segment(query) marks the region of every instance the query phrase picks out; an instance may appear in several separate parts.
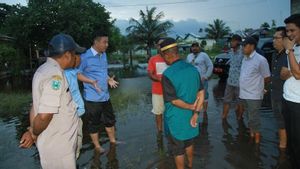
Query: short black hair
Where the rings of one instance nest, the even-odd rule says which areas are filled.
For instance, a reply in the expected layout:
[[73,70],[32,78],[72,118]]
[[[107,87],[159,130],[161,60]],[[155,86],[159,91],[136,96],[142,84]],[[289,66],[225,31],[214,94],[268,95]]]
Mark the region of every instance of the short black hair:
[[99,30],[95,30],[92,35],[92,37],[93,41],[100,37],[108,37],[108,33],[107,35],[106,31],[101,30],[97,29]]
[[279,31],[280,31],[282,36],[284,37],[288,36],[286,34],[286,28],[283,26],[278,27],[276,28],[276,32]]
[[295,24],[299,29],[300,27],[300,13],[296,13],[298,14],[294,14],[285,19],[284,22],[286,24],[292,23]]
[[247,37],[246,37],[244,41],[242,43],[243,47],[244,46],[248,44],[253,45],[255,49],[257,46],[257,41],[254,37],[250,36],[249,36]]
[[259,39],[259,35],[255,34],[251,35],[251,37],[255,39],[257,42],[258,44]]

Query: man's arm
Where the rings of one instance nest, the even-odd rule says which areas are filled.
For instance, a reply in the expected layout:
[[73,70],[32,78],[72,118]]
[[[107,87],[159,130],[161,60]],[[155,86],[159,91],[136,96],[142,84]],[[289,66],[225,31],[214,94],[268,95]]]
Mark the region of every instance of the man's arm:
[[292,74],[295,78],[295,79],[299,80],[300,78],[300,66],[295,57],[295,55],[293,49],[293,48],[295,44],[295,39],[297,38],[295,38],[292,40],[288,39],[290,38],[285,37],[284,40],[284,46],[286,50],[289,50],[288,57],[289,62],[290,66],[290,70]]
[[148,70],[148,75],[150,79],[154,81],[159,82],[161,81],[161,78],[155,75],[155,71],[153,70]]
[[177,100],[172,100],[171,103],[176,106],[180,108],[191,110],[195,110],[195,106],[196,105],[187,103],[180,99],[175,99]]
[[297,62],[293,51],[290,51],[288,55],[288,57],[290,65],[290,69],[292,74],[295,78],[295,79],[300,80],[300,66]]
[[195,106],[195,110],[196,112],[200,112],[203,106],[204,101],[205,99],[204,100],[205,96],[205,90],[203,89],[201,90],[197,93],[197,98],[195,102],[196,103]]
[[191,110],[195,110],[195,104],[191,104],[187,103],[184,101],[178,98],[176,94],[176,90],[173,85],[172,83],[167,77],[163,76],[162,81],[164,100],[168,102],[170,102],[174,105],[180,108]]
[[35,141],[36,141],[37,138],[38,137],[33,134],[32,128],[31,125],[32,127],[34,117],[34,113],[33,106],[32,106],[29,113],[30,126],[27,129],[29,130],[25,132],[22,136],[20,140],[20,144],[19,147],[22,148],[30,148]]
[[83,82],[88,83],[94,86],[95,89],[99,92],[101,92],[101,88],[99,86],[97,82],[97,80],[92,80],[80,73],[77,73],[77,76],[78,80],[82,81]]
[[286,80],[292,76],[291,72],[289,71],[287,67],[282,67],[280,73],[280,77],[282,80]]
[[211,60],[207,54],[204,54],[207,56],[205,57],[206,59],[205,58],[206,62],[205,60],[207,67],[207,71],[205,75],[205,78],[208,79],[212,74],[213,68],[213,64]]
[[191,119],[190,120],[190,125],[193,127],[197,127],[198,121],[199,113],[203,106],[204,101],[204,97],[205,93],[204,89],[202,89],[197,93],[197,97],[195,103],[194,102],[195,108],[194,113]]
[[32,125],[33,130],[33,134],[37,136],[45,130],[51,121],[53,117],[53,114],[51,113],[40,113],[38,114],[37,114],[33,120],[33,127]]

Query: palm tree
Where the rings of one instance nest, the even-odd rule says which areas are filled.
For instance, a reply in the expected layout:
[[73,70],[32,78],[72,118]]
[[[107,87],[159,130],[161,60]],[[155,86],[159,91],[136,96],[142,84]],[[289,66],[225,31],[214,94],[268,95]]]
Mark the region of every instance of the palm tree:
[[263,28],[270,28],[270,27],[269,23],[265,22],[263,23],[262,23],[260,27]]
[[223,38],[224,36],[229,34],[231,30],[230,29],[228,26],[226,26],[225,22],[219,19],[217,19],[213,21],[213,24],[208,24],[208,26],[205,30],[208,34],[207,33],[207,37],[213,39],[217,41],[219,39]]
[[160,12],[156,15],[155,16],[156,11],[156,7],[153,7],[149,10],[147,6],[146,11],[146,12],[140,10],[139,14],[141,19],[137,20],[133,18],[131,18],[129,22],[130,26],[126,28],[126,31],[129,32],[129,36],[134,39],[137,43],[143,46],[143,48],[147,50],[147,54],[150,58],[151,56],[151,48],[153,48],[156,41],[161,37],[166,36],[169,31],[173,26],[173,25],[170,21],[166,21],[162,22],[161,20],[164,16],[163,12]]

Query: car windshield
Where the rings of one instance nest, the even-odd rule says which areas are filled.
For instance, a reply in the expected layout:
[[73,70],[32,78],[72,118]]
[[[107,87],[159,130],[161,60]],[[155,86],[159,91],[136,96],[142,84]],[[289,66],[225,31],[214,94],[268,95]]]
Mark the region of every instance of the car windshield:
[[257,48],[261,49],[264,44],[269,41],[272,41],[272,38],[260,38],[257,45]]

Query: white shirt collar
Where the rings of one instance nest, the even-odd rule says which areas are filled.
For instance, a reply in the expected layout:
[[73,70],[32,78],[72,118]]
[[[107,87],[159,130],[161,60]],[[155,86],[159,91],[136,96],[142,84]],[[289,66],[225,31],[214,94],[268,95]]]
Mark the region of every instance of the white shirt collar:
[[254,58],[253,57],[256,53],[255,49],[249,56],[249,57],[244,56],[247,58],[248,59]]
[[91,51],[95,57],[97,54],[100,54],[92,47],[91,46]]

